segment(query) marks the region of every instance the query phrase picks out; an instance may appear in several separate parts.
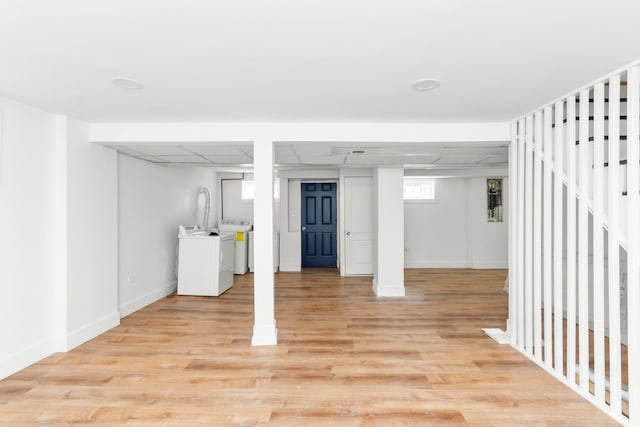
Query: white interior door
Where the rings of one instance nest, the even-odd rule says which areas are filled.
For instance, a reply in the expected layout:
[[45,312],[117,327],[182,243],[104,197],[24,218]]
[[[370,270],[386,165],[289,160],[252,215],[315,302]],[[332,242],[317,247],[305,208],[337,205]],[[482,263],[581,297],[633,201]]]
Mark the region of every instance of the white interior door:
[[345,240],[345,275],[373,275],[373,193],[373,186],[372,177],[345,177],[345,223],[343,229]]

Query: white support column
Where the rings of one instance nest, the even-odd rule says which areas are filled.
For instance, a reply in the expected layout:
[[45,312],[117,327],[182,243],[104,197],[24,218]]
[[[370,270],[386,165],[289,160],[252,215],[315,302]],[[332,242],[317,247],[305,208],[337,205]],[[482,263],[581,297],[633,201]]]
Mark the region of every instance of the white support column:
[[589,371],[590,367],[589,356],[589,266],[588,262],[589,254],[589,232],[588,228],[589,218],[589,175],[591,168],[589,161],[589,89],[581,91],[579,97],[579,164],[578,168],[579,184],[578,238],[578,308],[579,330],[579,367],[580,389],[584,395],[589,394]]
[[605,102],[604,83],[600,82],[594,86],[594,129],[593,150],[593,219],[592,223],[593,243],[593,263],[594,335],[594,388],[596,401],[604,404],[605,394],[605,373],[604,320],[604,250],[603,205],[604,157],[604,126]]
[[525,226],[524,245],[524,256],[525,260],[524,271],[524,301],[525,309],[524,313],[525,317],[525,351],[531,356],[533,356],[533,241],[533,139],[533,115],[526,116],[525,163],[525,186],[524,193],[525,199],[524,203],[525,211],[522,215],[524,215]]
[[640,257],[640,225],[638,221],[640,214],[640,85],[640,69],[637,65],[628,70],[627,99],[628,134],[627,145],[627,204],[628,212],[627,216],[628,226],[628,292],[627,297],[628,311],[628,355],[629,365],[628,369],[629,387],[629,425],[634,426],[640,425],[640,309]]
[[554,300],[553,304],[554,310],[554,368],[559,375],[564,375],[563,316],[563,218],[564,163],[563,158],[564,151],[563,132],[564,106],[562,101],[555,104],[555,126],[554,149],[554,164],[553,219],[553,286]]
[[542,266],[542,155],[543,133],[543,118],[542,111],[535,112],[535,131],[534,135],[535,147],[534,167],[533,222],[534,245],[533,262],[533,273],[534,277],[533,286],[533,309],[534,321],[533,325],[534,331],[534,348],[535,358],[540,364],[542,361],[542,276],[543,271]]
[[252,345],[277,345],[277,334],[274,305],[274,282],[273,261],[274,257],[273,234],[273,223],[274,207],[273,193],[274,179],[274,161],[273,142],[269,139],[254,140],[254,176],[255,188],[254,211],[254,241],[255,245],[254,254],[254,328],[252,340]]
[[576,200],[576,98],[574,94],[567,99],[567,129],[566,136],[567,158],[566,162],[567,168],[567,222],[567,274],[566,278],[567,282],[567,377],[570,384],[574,386],[576,377],[575,373],[576,359]]
[[553,305],[552,288],[552,208],[552,173],[553,161],[552,157],[553,137],[552,129],[553,111],[551,105],[544,108],[544,152],[543,157],[544,161],[543,190],[544,204],[543,217],[543,268],[544,272],[543,279],[544,305],[543,303],[544,315],[544,363],[548,368],[552,368],[553,359],[552,316]]
[[609,100],[608,123],[609,127],[608,156],[609,168],[608,202],[608,262],[609,330],[610,404],[612,412],[617,415],[621,415],[621,345],[620,312],[620,259],[619,255],[620,235],[619,219],[620,215],[620,199],[621,195],[620,180],[620,91],[621,77],[616,75],[609,80]]
[[374,189],[375,193],[374,200],[374,224],[377,241],[375,245],[376,254],[375,258],[374,274],[372,286],[375,294],[380,297],[400,297],[405,296],[404,278],[404,209],[403,190],[404,168],[377,168],[374,173]]

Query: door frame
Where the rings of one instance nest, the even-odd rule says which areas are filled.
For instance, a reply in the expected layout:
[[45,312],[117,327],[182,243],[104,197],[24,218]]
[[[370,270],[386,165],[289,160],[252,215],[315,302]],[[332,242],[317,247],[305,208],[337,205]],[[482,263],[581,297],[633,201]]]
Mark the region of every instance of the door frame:
[[[341,215],[342,208],[341,199],[341,179],[319,179],[305,178],[300,180],[301,189],[303,184],[316,183],[336,183],[336,264],[336,268],[341,269],[341,248],[342,250]],[[302,229],[299,233],[299,246],[301,252],[302,244]],[[300,213],[302,213],[302,204],[303,202],[302,197],[300,197]],[[302,261],[300,258],[300,269],[302,269]]]
[[347,276],[346,267],[346,238],[342,229],[342,224],[345,224],[346,218],[345,206],[346,206],[345,196],[346,192],[346,179],[352,177],[369,177],[373,179],[373,168],[346,168],[344,169],[340,169],[340,173],[338,189],[338,206],[339,212],[338,217],[339,231],[339,268],[341,277]]
[[[340,199],[340,179],[308,179],[300,179],[300,193],[302,196],[302,185],[307,184],[313,184],[334,183],[336,192],[335,200],[336,206],[336,234],[335,238],[336,250],[336,266],[340,271],[341,262],[340,264],[341,254],[341,242],[342,238],[341,234],[340,217],[341,208]],[[302,228],[299,233],[299,241],[300,253],[302,250]],[[302,197],[300,197],[300,214],[302,215],[304,202]],[[302,267],[302,257],[301,255],[300,264],[300,269],[307,268],[314,268],[312,267]]]

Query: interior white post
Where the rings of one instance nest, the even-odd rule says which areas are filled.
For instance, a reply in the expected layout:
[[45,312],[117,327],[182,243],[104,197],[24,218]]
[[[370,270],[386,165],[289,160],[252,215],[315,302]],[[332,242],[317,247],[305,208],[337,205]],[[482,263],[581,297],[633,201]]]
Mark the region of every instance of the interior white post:
[[553,278],[554,300],[553,304],[554,310],[554,366],[557,373],[562,376],[564,368],[563,329],[563,215],[564,217],[563,206],[564,168],[563,156],[564,152],[563,141],[563,121],[564,117],[563,102],[562,101],[555,103],[555,124],[554,147],[554,164],[553,219]]
[[605,376],[604,317],[604,241],[603,218],[603,192],[604,170],[604,130],[605,96],[604,83],[600,82],[594,86],[594,132],[593,147],[594,151],[593,160],[593,220],[592,224],[593,230],[593,262],[594,334],[594,393],[596,400],[600,403],[604,402],[605,396]]
[[377,296],[405,296],[404,277],[404,203],[403,194],[404,168],[377,168],[374,172],[374,224],[377,241],[374,246],[376,253],[374,257],[375,263],[372,287]]
[[518,145],[517,174],[518,178],[517,185],[517,247],[516,251],[518,271],[517,282],[517,292],[516,296],[517,300],[517,341],[519,349],[524,347],[525,333],[525,300],[524,296],[525,268],[525,244],[524,240],[525,232],[524,213],[525,205],[525,138],[526,134],[525,127],[525,119],[518,120]]
[[525,199],[524,204],[526,210],[522,213],[525,223],[524,250],[525,266],[524,277],[525,329],[525,350],[529,355],[533,356],[533,242],[533,149],[533,115],[526,116],[525,163],[525,189],[524,193]]
[[575,384],[576,344],[576,143],[576,95],[568,96],[567,103],[567,123],[566,127],[567,167],[567,231],[567,274],[566,278],[567,282],[567,377],[570,384]]
[[515,303],[517,272],[516,244],[517,240],[516,238],[517,230],[516,224],[517,212],[517,190],[517,123],[511,123],[511,141],[509,145],[509,168],[508,209],[509,232],[508,243],[509,248],[508,255],[509,270],[508,271],[508,281],[509,301],[507,325],[507,334],[509,335],[510,343],[515,346],[516,344],[516,331],[515,327],[517,312],[517,308]]
[[533,309],[534,321],[533,325],[534,331],[534,350],[535,358],[540,364],[542,361],[542,353],[543,349],[542,342],[542,250],[542,154],[543,132],[543,118],[542,111],[536,111],[535,116],[534,145],[535,143],[533,198],[533,254]]
[[273,261],[274,257],[273,236],[273,228],[274,202],[273,197],[274,175],[274,159],[273,142],[269,139],[259,139],[254,141],[254,179],[255,187],[254,210],[254,257],[254,328],[252,340],[252,345],[277,345],[277,334],[274,305],[274,282]]
[[620,261],[619,257],[620,239],[620,229],[619,225],[621,192],[620,185],[620,167],[619,163],[620,157],[620,88],[621,80],[620,75],[615,75],[609,81],[609,100],[608,121],[609,129],[608,154],[609,170],[608,201],[608,262],[609,330],[610,404],[612,412],[616,414],[621,414],[621,344],[620,315]]
[[544,156],[543,195],[544,199],[543,220],[543,268],[544,272],[543,283],[543,288],[544,300],[543,304],[544,314],[544,360],[545,364],[548,368],[552,368],[553,359],[552,316],[552,290],[552,205],[552,172],[553,162],[552,158],[553,138],[552,128],[553,116],[553,110],[551,106],[547,106],[544,110]]
[[578,166],[579,186],[578,236],[578,305],[579,339],[579,369],[580,389],[585,396],[589,393],[589,371],[590,367],[589,354],[589,267],[588,263],[589,253],[589,232],[588,228],[589,218],[589,175],[591,168],[589,161],[589,89],[580,91],[579,100],[579,162]]
[[629,425],[636,426],[640,424],[640,312],[638,308],[640,304],[640,226],[638,219],[640,215],[640,137],[640,69],[637,65],[628,70],[627,100],[628,133],[627,146],[627,183],[628,259],[628,291],[627,295],[628,313],[628,348],[629,408]]

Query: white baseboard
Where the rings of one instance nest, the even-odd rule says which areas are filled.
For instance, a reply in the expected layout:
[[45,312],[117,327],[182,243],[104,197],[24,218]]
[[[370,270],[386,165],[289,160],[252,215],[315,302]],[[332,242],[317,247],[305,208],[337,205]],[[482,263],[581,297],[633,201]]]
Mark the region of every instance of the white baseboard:
[[507,269],[508,267],[508,263],[503,261],[475,261],[474,263],[473,261],[471,268],[476,269]]
[[253,336],[251,341],[252,346],[260,346],[277,345],[277,336],[278,332],[276,326],[275,319],[272,324],[254,324]]
[[483,328],[483,331],[491,338],[500,344],[510,344],[510,334],[498,328]]
[[301,272],[301,268],[298,264],[298,266],[292,266],[280,265],[279,271],[282,272]]
[[423,261],[409,261],[405,260],[405,268],[462,268],[485,269],[504,269],[508,268],[508,264],[501,261],[475,261],[470,264],[465,260],[456,260],[434,261],[427,260]]
[[125,303],[121,304],[119,308],[121,318],[123,318],[171,294],[176,288],[176,283],[175,281],[161,288],[154,290]]
[[56,345],[54,339],[46,339],[31,345],[23,349],[8,355],[0,361],[0,380],[5,378],[47,357],[55,352]]
[[114,327],[120,324],[120,312],[113,312],[105,316],[79,328],[67,334],[67,341],[68,351],[92,339]]
[[419,260],[413,261],[409,260],[405,260],[405,268],[469,268],[469,263],[465,260],[451,260],[439,261]]
[[405,297],[405,288],[403,284],[387,284],[381,286],[374,278],[372,282],[372,287],[374,292],[376,296],[381,297]]

